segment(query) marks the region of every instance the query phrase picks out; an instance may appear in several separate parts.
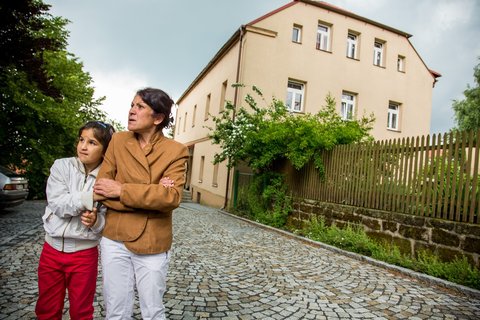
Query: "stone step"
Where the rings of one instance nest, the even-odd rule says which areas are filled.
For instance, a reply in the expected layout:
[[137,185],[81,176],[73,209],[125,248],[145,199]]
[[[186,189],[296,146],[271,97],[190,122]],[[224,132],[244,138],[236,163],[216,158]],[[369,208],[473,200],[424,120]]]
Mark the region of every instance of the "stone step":
[[182,198],[182,202],[192,202],[192,198],[191,191],[189,190],[185,190],[184,188]]

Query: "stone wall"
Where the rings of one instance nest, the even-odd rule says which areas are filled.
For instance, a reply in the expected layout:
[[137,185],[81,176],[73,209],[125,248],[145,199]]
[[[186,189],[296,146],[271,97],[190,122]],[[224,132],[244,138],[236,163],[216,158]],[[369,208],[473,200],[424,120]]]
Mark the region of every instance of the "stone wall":
[[368,235],[377,239],[382,239],[398,246],[402,252],[416,255],[421,249],[427,249],[435,253],[444,261],[451,261],[457,256],[465,255],[473,265],[480,267],[480,225],[447,221],[433,218],[416,216],[391,212],[368,209],[303,199],[296,199],[294,203],[294,211],[289,217],[289,224],[300,228],[303,220],[308,220],[313,216],[324,217],[326,224],[342,227],[349,222],[363,225]]

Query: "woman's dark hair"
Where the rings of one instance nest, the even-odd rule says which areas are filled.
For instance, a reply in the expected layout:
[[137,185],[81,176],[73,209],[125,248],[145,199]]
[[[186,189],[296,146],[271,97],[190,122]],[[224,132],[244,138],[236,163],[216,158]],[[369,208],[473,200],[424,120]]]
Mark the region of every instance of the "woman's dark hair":
[[110,124],[100,121],[89,121],[79,129],[78,137],[80,137],[85,129],[93,129],[94,136],[101,144],[103,148],[102,153],[105,154],[110,141],[115,130]]
[[164,128],[168,128],[173,120],[170,116],[172,106],[174,103],[170,96],[162,90],[154,88],[147,87],[136,92],[136,95],[140,97],[147,105],[151,107],[156,114],[164,114],[164,120],[158,125],[157,130],[160,130]]

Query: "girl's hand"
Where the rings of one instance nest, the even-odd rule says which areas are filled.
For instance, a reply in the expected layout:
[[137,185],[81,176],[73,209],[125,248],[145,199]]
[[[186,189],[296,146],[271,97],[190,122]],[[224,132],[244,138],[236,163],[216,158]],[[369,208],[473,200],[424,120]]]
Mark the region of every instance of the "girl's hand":
[[97,217],[97,208],[95,208],[91,211],[86,211],[82,213],[81,218],[82,224],[89,228],[90,228],[95,224]]
[[173,187],[174,185],[174,180],[173,180],[168,177],[164,177],[160,180],[160,184],[161,184],[165,187]]

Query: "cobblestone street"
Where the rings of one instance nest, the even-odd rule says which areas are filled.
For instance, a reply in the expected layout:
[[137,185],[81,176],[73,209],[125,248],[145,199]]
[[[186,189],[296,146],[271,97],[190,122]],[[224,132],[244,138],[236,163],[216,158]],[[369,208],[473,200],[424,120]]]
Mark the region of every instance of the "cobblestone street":
[[[168,289],[165,298],[168,319],[480,319],[480,296],[465,295],[460,292],[415,279],[363,261],[269,230],[206,207],[186,203],[174,212],[174,248],[169,270]],[[36,270],[44,235],[41,220],[44,205],[43,201],[29,201],[18,207],[0,212],[0,319],[34,319],[34,309],[37,293]],[[104,314],[101,290],[101,278],[99,274],[95,310],[95,319],[102,319]],[[142,319],[136,300],[134,319]],[[67,304],[64,318],[68,319]]]

